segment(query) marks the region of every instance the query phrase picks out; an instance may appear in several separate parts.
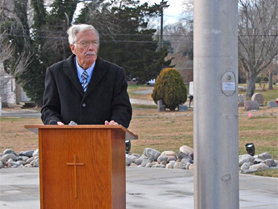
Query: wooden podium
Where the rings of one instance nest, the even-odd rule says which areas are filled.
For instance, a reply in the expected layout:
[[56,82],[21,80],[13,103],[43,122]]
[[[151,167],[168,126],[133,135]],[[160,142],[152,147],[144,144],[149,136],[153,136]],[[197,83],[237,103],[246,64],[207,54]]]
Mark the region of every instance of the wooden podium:
[[125,158],[125,139],[136,139],[138,137],[120,125],[113,126],[99,125],[75,125],[71,126],[67,125],[62,126],[56,125],[27,125],[24,127],[39,134],[39,154],[40,186],[40,209],[126,209],[126,191]]

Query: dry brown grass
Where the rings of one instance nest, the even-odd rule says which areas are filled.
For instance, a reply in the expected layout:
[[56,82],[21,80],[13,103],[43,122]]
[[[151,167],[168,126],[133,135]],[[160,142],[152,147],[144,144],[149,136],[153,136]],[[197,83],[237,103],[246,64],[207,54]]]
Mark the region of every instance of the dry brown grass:
[[42,124],[40,118],[0,118],[0,131],[1,129],[0,138],[0,152],[1,152],[8,148],[12,149],[17,152],[30,150],[34,150],[38,148],[38,136],[24,128],[24,125],[29,124]]
[[[131,152],[142,153],[145,147],[149,147],[154,148],[160,151],[171,150],[177,152],[180,146],[185,145],[193,147],[193,113],[192,109],[186,112],[159,112],[155,109],[137,108],[133,108],[133,118],[129,128],[133,132],[139,135],[139,139],[132,141],[132,147]],[[239,150],[240,154],[246,153],[245,148],[245,144],[251,142],[255,143],[256,153],[269,152],[276,159],[278,159],[278,108],[269,109],[265,108],[258,111],[254,112],[252,117],[248,117],[247,112],[240,109],[239,112]],[[0,141],[0,152],[7,148],[11,148],[17,152],[37,149],[38,145],[37,139],[37,135],[25,129],[23,125],[30,124],[42,124],[40,118],[0,118],[0,126],[1,130]],[[260,115],[256,117],[255,113]]]
[[[169,150],[178,151],[180,146],[185,145],[193,147],[193,111],[183,112],[158,112],[154,109],[151,110],[147,109],[134,109],[134,116],[130,126],[130,130],[139,135],[139,140],[132,141],[132,152],[142,153],[145,147],[149,147],[154,148],[160,151]],[[240,154],[246,154],[245,144],[252,142],[255,144],[256,154],[259,154],[263,152],[269,152],[274,158],[278,159],[278,116],[277,118],[278,108],[268,109],[267,107],[253,113],[253,116],[248,117],[246,111],[242,109],[239,109],[239,150]],[[256,112],[258,116],[254,116]]]
[[193,112],[158,112],[154,109],[134,109],[133,113],[133,119],[130,126],[130,130],[139,135],[139,140],[132,141],[132,148],[131,152],[142,153],[145,147],[151,147],[161,151],[170,150],[177,151],[181,145],[185,144],[189,146],[193,147]]

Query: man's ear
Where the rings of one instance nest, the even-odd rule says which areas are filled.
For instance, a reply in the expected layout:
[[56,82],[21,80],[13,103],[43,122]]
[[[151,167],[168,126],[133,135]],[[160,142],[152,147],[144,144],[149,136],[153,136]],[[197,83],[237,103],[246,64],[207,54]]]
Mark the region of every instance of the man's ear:
[[75,45],[74,44],[70,44],[70,48],[73,54],[75,54]]

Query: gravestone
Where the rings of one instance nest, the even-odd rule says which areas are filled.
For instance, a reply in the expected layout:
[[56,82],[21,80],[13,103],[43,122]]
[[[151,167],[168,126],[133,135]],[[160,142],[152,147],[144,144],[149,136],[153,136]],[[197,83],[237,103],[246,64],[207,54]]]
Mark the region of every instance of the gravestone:
[[275,101],[269,101],[268,103],[268,107],[273,108],[274,107],[278,107],[278,103]]
[[188,107],[185,105],[179,105],[178,110],[179,112],[183,112],[188,110]]
[[246,111],[253,110],[258,110],[259,108],[259,103],[257,101],[249,100],[244,102],[244,107]]
[[239,107],[243,107],[244,105],[245,100],[246,102],[246,95],[242,94],[238,95],[238,105]]
[[158,106],[158,110],[159,112],[164,111],[166,110],[166,106],[163,101],[164,100],[158,100],[157,102]]
[[257,101],[260,106],[263,106],[264,102],[264,98],[262,94],[258,93],[257,93],[253,94],[253,95],[251,99],[253,101]]
[[2,113],[2,100],[0,96],[0,117]]

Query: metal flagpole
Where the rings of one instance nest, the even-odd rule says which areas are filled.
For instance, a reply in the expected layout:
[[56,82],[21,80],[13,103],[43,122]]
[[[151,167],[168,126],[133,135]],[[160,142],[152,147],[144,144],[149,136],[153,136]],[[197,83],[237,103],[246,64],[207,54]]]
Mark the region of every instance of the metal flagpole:
[[238,93],[237,89],[238,75],[238,58],[237,45],[238,34],[237,30],[238,26],[238,20],[237,1],[225,0],[221,1],[217,0],[195,0],[194,3],[194,162],[195,166],[194,177],[194,201],[195,209],[239,209],[239,179],[238,156]]

